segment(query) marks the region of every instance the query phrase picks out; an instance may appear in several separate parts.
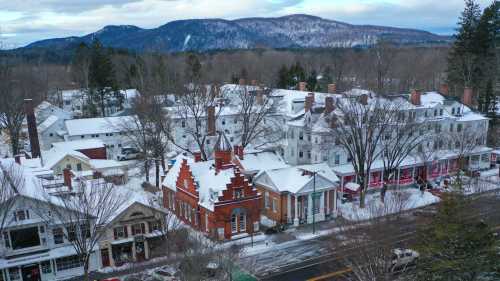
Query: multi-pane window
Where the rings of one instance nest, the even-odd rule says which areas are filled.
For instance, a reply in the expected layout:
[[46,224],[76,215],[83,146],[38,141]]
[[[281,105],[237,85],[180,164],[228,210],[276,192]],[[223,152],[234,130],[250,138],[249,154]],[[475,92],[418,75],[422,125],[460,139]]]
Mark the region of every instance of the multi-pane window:
[[10,248],[11,247],[10,245],[10,241],[8,232],[3,232],[3,234],[4,244],[6,248]]
[[127,231],[126,226],[119,226],[114,228],[114,239],[117,240],[115,239],[127,238],[128,236],[128,235]]
[[54,242],[56,244],[60,244],[64,243],[64,236],[62,228],[55,228],[52,230]]
[[74,225],[70,225],[66,227],[68,240],[71,241],[77,240],[76,239],[76,227]]
[[41,263],[42,273],[47,274],[52,273],[52,271],[51,262],[49,261],[44,261]]
[[272,208],[273,212],[277,212],[277,207],[278,203],[277,199],[273,198],[272,203]]
[[14,268],[9,268],[8,271],[9,279],[12,281],[17,280],[21,280],[21,276],[18,268],[16,267],[12,267]]
[[244,213],[240,213],[239,218],[239,230],[242,231],[246,230],[246,217]]
[[76,255],[74,256],[72,256],[61,258],[56,259],[56,265],[57,271],[61,271],[76,268],[81,267],[83,264],[80,258]]
[[28,210],[17,210],[14,214],[15,220],[20,221],[25,220],[30,218]]
[[150,233],[154,231],[160,231],[161,229],[161,222],[159,221],[151,221],[153,222],[148,222],[149,231]]
[[138,223],[140,224],[136,224],[132,225],[132,235],[144,234],[145,232],[145,224],[143,223]]
[[265,200],[264,199],[265,203],[265,208],[269,208],[270,204],[269,200],[270,198],[269,199],[269,194],[266,190],[264,198]]
[[238,232],[237,231],[237,219],[236,214],[232,214],[231,219],[231,229],[232,233]]

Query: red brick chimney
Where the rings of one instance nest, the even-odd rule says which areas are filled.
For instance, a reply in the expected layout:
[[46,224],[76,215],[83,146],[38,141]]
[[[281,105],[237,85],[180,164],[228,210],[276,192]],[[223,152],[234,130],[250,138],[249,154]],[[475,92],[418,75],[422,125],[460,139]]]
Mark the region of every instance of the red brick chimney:
[[196,162],[200,162],[202,161],[202,157],[200,156],[202,156],[200,151],[196,152],[193,153],[195,163]]
[[469,87],[465,87],[462,99],[462,103],[467,106],[470,107],[474,106],[473,105],[473,89]]
[[307,86],[307,82],[299,82],[298,85],[298,90],[301,91],[306,91]]
[[234,145],[233,148],[234,154],[236,157],[237,155],[240,160],[243,160],[244,150],[242,146],[238,145]]
[[304,106],[305,108],[305,112],[307,112],[311,110],[314,103],[315,98],[314,93],[310,93],[306,96],[305,100],[305,104]]
[[207,134],[210,136],[214,136],[216,132],[215,115],[215,107],[211,105],[207,107]]
[[214,148],[214,157],[215,163],[216,173],[219,173],[220,170],[227,168],[232,167],[232,150],[231,143],[223,132],[219,132],[219,135]]
[[440,85],[439,93],[444,96],[448,96],[449,94],[449,88],[448,84],[444,83]]
[[334,83],[330,84],[328,84],[328,93],[333,94],[335,94],[337,91],[336,84]]
[[239,81],[239,85],[244,86],[242,85],[246,85],[246,80],[244,78],[240,78]]
[[28,128],[29,137],[31,149],[31,153],[33,159],[34,158],[40,157],[40,146],[39,142],[37,129],[36,118],[34,113],[34,109],[33,100],[31,99],[25,99],[24,102],[24,109],[26,116]]
[[421,104],[421,91],[417,89],[413,89],[410,95],[410,101],[413,105],[418,106],[422,105]]
[[72,191],[72,173],[70,169],[66,168],[63,171],[63,173],[64,185],[68,187],[68,190]]
[[328,114],[334,111],[334,101],[333,97],[329,96],[325,97],[325,114]]

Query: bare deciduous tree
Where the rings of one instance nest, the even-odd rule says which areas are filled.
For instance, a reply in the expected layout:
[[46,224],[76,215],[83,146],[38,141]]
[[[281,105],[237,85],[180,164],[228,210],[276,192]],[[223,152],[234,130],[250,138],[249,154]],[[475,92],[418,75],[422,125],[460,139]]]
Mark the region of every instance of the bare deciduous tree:
[[372,163],[380,156],[381,151],[378,147],[382,138],[385,134],[389,127],[389,124],[397,110],[394,103],[381,98],[369,99],[366,95],[359,98],[354,97],[350,97],[338,99],[337,108],[339,116],[332,128],[331,132],[348,155],[350,159],[357,177],[357,181],[360,185],[360,207],[365,207],[365,193],[368,187]]
[[92,255],[97,249],[98,242],[104,234],[102,227],[112,220],[112,219],[128,199],[128,195],[123,192],[118,192],[116,187],[112,184],[97,180],[90,181],[80,180],[78,185],[73,192],[56,196],[49,194],[44,195],[49,204],[50,212],[38,212],[41,218],[49,225],[61,225],[65,239],[71,243],[84,268],[84,280],[89,281],[89,269],[90,259]]
[[[14,205],[14,197],[18,194],[24,189],[25,182],[21,171],[18,166],[12,163],[11,164],[5,163],[0,162],[0,233],[3,234],[3,230],[9,225],[8,216],[11,212]],[[0,256],[2,256],[2,252],[0,250]]]
[[238,117],[239,126],[241,129],[239,137],[241,142],[241,146],[245,148],[250,145],[261,146],[279,141],[282,137],[281,128],[283,127],[278,118],[273,115],[272,100],[265,96],[262,89],[259,88],[255,91],[250,92],[246,86],[237,86],[243,88],[237,90],[236,106],[239,108]]
[[192,154],[200,151],[202,160],[208,160],[210,154],[209,147],[206,146],[206,141],[210,134],[216,132],[209,132],[207,125],[209,112],[209,108],[214,109],[214,122],[216,123],[224,107],[221,101],[223,99],[222,94],[217,86],[210,87],[202,84],[191,83],[190,85],[183,85],[179,87],[178,93],[177,105],[172,115],[173,122],[180,122],[184,134],[188,140],[178,140],[174,134],[170,134],[169,139],[174,146],[188,153]]

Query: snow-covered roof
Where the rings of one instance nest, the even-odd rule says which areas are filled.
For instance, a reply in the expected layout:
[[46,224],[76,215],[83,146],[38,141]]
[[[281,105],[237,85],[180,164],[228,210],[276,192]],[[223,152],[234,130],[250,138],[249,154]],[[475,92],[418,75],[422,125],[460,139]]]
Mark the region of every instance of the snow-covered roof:
[[[257,184],[270,187],[280,192],[290,192],[296,194],[304,191],[311,185],[314,180],[316,181],[316,189],[319,190],[336,187],[338,181],[337,177],[326,164],[322,163],[323,164],[315,164],[299,166],[263,171],[257,175],[254,182]],[[316,178],[315,180],[312,172],[316,172]]]
[[120,162],[115,160],[95,159],[90,159],[89,162],[90,165],[95,169],[99,170],[117,168],[121,168],[127,165],[122,162]]
[[431,108],[436,106],[437,105],[441,105],[444,103],[445,97],[444,97],[440,94],[436,92],[426,92],[422,94],[421,93],[420,102],[421,100],[421,105],[425,107],[429,107]]
[[67,131],[69,136],[81,135],[94,134],[111,133],[124,131],[124,124],[128,124],[133,121],[134,117],[132,116],[120,116],[116,117],[89,118],[80,119],[66,120],[65,123]]
[[52,143],[52,146],[57,149],[72,150],[79,150],[90,149],[106,147],[102,140],[98,139],[87,139],[85,140],[78,140],[72,141],[58,142]]
[[285,168],[290,167],[285,162],[276,152],[272,151],[262,151],[249,153],[244,154],[244,159],[237,160],[240,162],[241,166],[246,173],[253,173],[266,170]]
[[39,125],[38,126],[38,130],[39,132],[43,132],[57,122],[59,118],[58,117],[54,115],[50,115],[48,118]]
[[87,162],[91,159],[82,153],[74,150],[61,149],[53,148],[47,151],[42,151],[42,156],[44,167],[51,169],[58,163],[67,156],[69,156],[77,159],[84,162]]

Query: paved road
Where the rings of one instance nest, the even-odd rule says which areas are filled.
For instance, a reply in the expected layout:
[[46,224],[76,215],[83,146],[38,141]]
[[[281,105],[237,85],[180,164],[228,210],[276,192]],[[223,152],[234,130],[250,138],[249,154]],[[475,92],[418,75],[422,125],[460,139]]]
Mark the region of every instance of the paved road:
[[[241,264],[257,276],[260,280],[271,281],[301,281],[308,280],[312,281],[329,280],[342,280],[342,276],[334,274],[343,272],[346,268],[343,261],[348,253],[354,251],[345,249],[345,245],[335,245],[334,240],[334,235],[327,237],[322,237],[307,241],[297,242],[291,243],[282,247],[251,257],[244,258]],[[412,240],[417,226],[417,222],[425,224],[428,218],[415,216],[410,212],[400,217],[397,223],[392,222],[386,227],[393,228],[389,231],[393,237],[387,239],[393,239],[394,248],[403,246]],[[498,196],[498,192],[490,192],[482,195],[476,195],[473,205],[479,209],[480,214],[475,216],[484,220],[493,225],[500,225],[500,206]],[[423,210],[430,211],[436,208],[435,204],[422,208]],[[332,272],[334,276],[328,277]],[[325,278],[314,279],[321,276]]]

